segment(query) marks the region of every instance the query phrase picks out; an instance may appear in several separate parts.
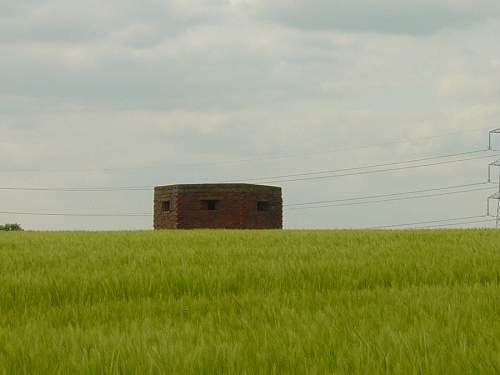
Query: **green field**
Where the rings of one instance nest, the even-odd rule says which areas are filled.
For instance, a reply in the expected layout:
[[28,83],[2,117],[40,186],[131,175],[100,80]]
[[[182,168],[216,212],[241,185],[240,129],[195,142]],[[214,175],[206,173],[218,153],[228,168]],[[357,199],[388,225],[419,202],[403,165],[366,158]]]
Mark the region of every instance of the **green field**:
[[289,374],[500,374],[500,232],[493,230],[457,231],[262,231],[189,231],[94,233],[0,233],[0,374]]

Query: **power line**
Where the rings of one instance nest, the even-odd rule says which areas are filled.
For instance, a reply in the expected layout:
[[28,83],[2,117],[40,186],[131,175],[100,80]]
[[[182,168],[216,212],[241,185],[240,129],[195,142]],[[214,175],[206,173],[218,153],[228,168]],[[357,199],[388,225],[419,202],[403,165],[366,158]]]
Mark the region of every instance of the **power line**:
[[[281,183],[302,181],[317,180],[352,176],[381,173],[385,172],[396,171],[419,168],[463,162],[474,160],[478,160],[500,156],[500,154],[492,154],[492,155],[452,160],[423,164],[406,166],[402,167],[381,169],[370,171],[360,171],[356,172],[321,176],[317,176],[280,180],[280,176],[270,176],[265,178],[255,179],[249,179],[244,181],[253,181],[262,180],[269,183]],[[114,187],[58,187],[54,188],[48,187],[0,187],[0,191],[38,191],[61,192],[110,192],[133,191],[149,191],[154,187],[150,186],[116,186]],[[448,158],[454,156],[484,152],[485,150],[479,151],[472,151],[456,154],[451,154],[432,157],[432,159]],[[374,167],[374,165],[341,169],[328,171],[333,173],[339,171],[365,169]],[[424,159],[414,159],[411,161],[406,161],[387,163],[383,164],[402,164]],[[296,176],[302,175],[307,176],[313,173],[327,173],[326,170],[322,172],[308,172],[300,174],[296,174]],[[221,182],[227,182],[240,183],[244,180],[227,180]],[[429,158],[424,158],[427,160],[432,160]]]
[[87,188],[83,187],[68,188],[64,187],[59,188],[41,187],[0,187],[0,190],[7,191],[37,191],[44,192],[42,191],[57,192],[109,192],[132,191],[151,191],[153,187],[149,186],[139,187],[91,187]]
[[284,205],[284,207],[291,207],[311,205],[320,204],[342,202],[380,198],[412,194],[422,193],[454,189],[476,186],[489,185],[489,182],[479,182],[481,183],[476,183],[457,185],[425,189],[409,191],[385,194],[370,195],[339,199],[307,202],[291,204]]
[[479,191],[484,191],[492,189],[490,188],[481,188],[475,189],[464,190],[452,192],[433,194],[422,195],[418,196],[406,197],[394,198],[379,200],[370,201],[362,202],[356,202],[337,204],[319,206],[307,207],[295,207],[289,208],[285,211],[303,210],[323,208],[338,207],[344,207],[361,205],[381,203],[396,201],[408,200],[428,198],[434,197],[447,196]]
[[496,155],[482,156],[483,157],[466,158],[454,160],[423,164],[419,165],[409,166],[394,168],[387,168],[378,170],[370,171],[363,171],[350,173],[329,175],[325,176],[305,177],[301,178],[289,179],[281,180],[270,177],[266,179],[262,179],[262,182],[269,183],[280,183],[293,182],[304,181],[317,180],[337,178],[342,177],[364,175],[381,173],[394,171],[398,171],[412,169],[442,165],[465,162],[468,161],[477,160],[500,156],[500,154],[494,154]]
[[321,174],[342,172],[374,168],[382,167],[405,164],[420,162],[439,159],[446,158],[475,154],[479,153],[488,152],[488,149],[480,149],[482,150],[477,150],[465,152],[428,157],[401,161],[367,165],[355,167],[327,170],[318,171],[292,174],[277,176],[268,177],[264,177],[245,179],[247,181],[255,181],[272,178],[274,179],[304,176]]
[[[426,157],[400,161],[394,161],[347,168],[299,173],[284,175],[246,179],[246,181],[264,181],[284,183],[288,182],[314,180],[371,174],[435,166],[498,157],[500,154],[438,161],[430,163],[428,161],[453,158],[487,152],[492,150],[486,149],[450,154]],[[425,189],[385,194],[372,195],[332,200],[299,203],[286,205],[287,210],[297,210],[362,205],[396,201],[429,198],[489,190],[490,188],[486,187],[454,191],[446,191],[454,189],[461,189],[490,184],[487,182],[466,184]],[[0,190],[23,191],[89,192],[150,191],[152,187],[140,186],[116,186],[114,187],[65,187],[61,188],[39,187],[0,187]],[[464,225],[491,222],[495,219],[485,219],[487,215],[448,219],[375,227],[370,229],[396,228],[417,225],[433,225],[416,228],[418,229]],[[73,217],[151,217],[152,213],[81,213],[59,212],[0,211],[0,214],[9,215],[44,216]],[[458,220],[469,220],[465,222],[455,222]],[[384,167],[400,166],[395,168],[386,168]],[[481,218],[482,220],[469,221]],[[440,137],[436,136],[427,139]]]
[[[403,200],[416,199],[444,196],[467,193],[471,192],[488,190],[491,188],[482,188],[478,189],[472,189],[435,194],[431,194],[409,197],[404,197],[362,202],[354,202],[343,204],[326,205],[322,206],[306,207],[294,207],[287,209],[287,211],[296,210],[312,209],[332,207],[341,207],[362,205],[374,203],[379,203]],[[31,212],[9,211],[0,211],[0,214],[15,215],[44,216],[59,216],[92,217],[131,217],[136,216],[148,217],[152,215],[152,213],[136,213],[114,214],[85,214],[63,213],[41,212]],[[445,188],[440,188],[436,190],[442,190]],[[470,184],[469,186],[477,185],[475,184]],[[361,198],[352,198],[356,200]]]
[[29,216],[51,216],[74,217],[151,217],[151,213],[147,214],[141,213],[136,213],[114,214],[90,214],[68,213],[59,213],[27,212],[18,212],[4,211],[0,211],[0,214],[12,215]]
[[417,227],[417,229],[431,229],[435,228],[446,227],[462,225],[466,225],[484,223],[488,223],[496,221],[496,219],[485,219],[487,220],[473,221],[464,222],[456,223],[452,223],[439,225],[427,226],[421,227]]
[[[421,137],[402,139],[391,141],[379,143],[360,146],[343,147],[339,147],[331,150],[302,154],[290,154],[282,156],[275,156],[274,159],[280,159],[300,157],[311,156],[333,153],[359,150],[364,149],[381,147],[400,144],[413,143],[446,137],[458,135],[470,132],[482,131],[491,129],[491,126],[487,127],[465,130],[446,133],[441,134],[433,136]],[[250,159],[246,159],[248,160],[243,161],[250,161]],[[261,160],[267,160],[265,159],[258,159]]]
[[486,218],[486,216],[484,215],[476,215],[478,216],[473,216],[453,218],[443,219],[428,221],[424,221],[408,223],[395,224],[391,225],[378,226],[367,228],[368,229],[386,229],[402,227],[421,225],[432,224],[446,223],[447,222],[462,220],[469,220],[482,218]]
[[335,153],[382,147],[400,144],[415,143],[440,138],[458,135],[470,132],[483,131],[492,127],[483,127],[479,128],[444,133],[432,136],[402,139],[391,141],[360,146],[343,147],[339,147],[329,150],[307,153],[287,154],[281,155],[265,154],[258,156],[242,159],[208,162],[178,163],[132,167],[111,167],[107,168],[71,169],[42,169],[38,168],[22,169],[8,169],[0,170],[0,173],[32,173],[36,172],[57,173],[79,173],[104,172],[125,171],[151,169],[161,169],[175,167],[198,166],[210,166],[245,163],[256,161],[274,160],[289,159],[314,156]]

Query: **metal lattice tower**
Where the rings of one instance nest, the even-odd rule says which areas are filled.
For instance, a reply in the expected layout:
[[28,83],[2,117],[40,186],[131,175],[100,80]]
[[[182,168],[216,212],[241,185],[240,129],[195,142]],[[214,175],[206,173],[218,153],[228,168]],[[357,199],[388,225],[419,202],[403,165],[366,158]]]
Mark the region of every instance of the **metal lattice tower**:
[[492,216],[490,212],[490,201],[492,200],[496,200],[497,204],[496,213],[496,228],[500,228],[500,190],[499,188],[499,192],[496,193],[492,195],[488,198],[488,216]]
[[[496,203],[496,228],[500,228],[500,172],[499,175],[498,192],[488,197],[488,216],[491,216],[490,211],[490,201],[495,199]],[[500,160],[499,160],[491,164],[490,165],[490,171],[492,166],[495,166],[500,167]]]
[[[491,216],[490,204],[491,200],[496,200],[496,228],[500,228],[500,173],[499,171],[498,184],[498,192],[488,197],[487,204],[487,216]],[[488,150],[494,150],[492,141],[494,135],[500,134],[500,127],[489,132],[489,145]],[[488,173],[488,182],[492,182],[492,167],[500,167],[500,160],[496,160],[495,162],[489,164]]]

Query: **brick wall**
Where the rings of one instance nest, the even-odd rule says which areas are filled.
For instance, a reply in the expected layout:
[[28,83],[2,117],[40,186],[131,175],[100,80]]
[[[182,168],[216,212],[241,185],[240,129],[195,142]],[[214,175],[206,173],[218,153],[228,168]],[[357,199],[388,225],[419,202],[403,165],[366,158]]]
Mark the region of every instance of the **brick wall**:
[[[155,189],[154,212],[154,229],[173,229],[177,228],[177,212],[176,208],[177,204],[177,198],[178,194],[174,191],[170,189]],[[163,202],[168,200],[169,202],[170,200],[171,210],[167,212],[163,211]]]
[[[206,184],[204,185],[175,185],[155,188],[155,194],[154,225],[155,229],[171,229],[175,228],[182,229],[209,228],[244,229],[282,229],[282,194],[280,188],[257,185],[239,184]],[[208,210],[203,201],[216,201],[216,210]],[[267,202],[268,211],[258,211],[258,201]],[[170,200],[170,211],[166,212],[162,210],[162,202]]]

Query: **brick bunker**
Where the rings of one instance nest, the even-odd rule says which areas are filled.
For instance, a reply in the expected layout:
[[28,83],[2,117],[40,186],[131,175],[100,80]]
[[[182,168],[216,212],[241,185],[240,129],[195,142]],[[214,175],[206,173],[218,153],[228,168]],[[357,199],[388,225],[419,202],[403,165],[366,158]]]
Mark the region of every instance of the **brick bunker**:
[[207,228],[245,229],[282,229],[282,213],[283,205],[281,187],[246,184],[197,184],[195,185],[175,185],[155,187],[154,198],[154,229],[184,229]]

